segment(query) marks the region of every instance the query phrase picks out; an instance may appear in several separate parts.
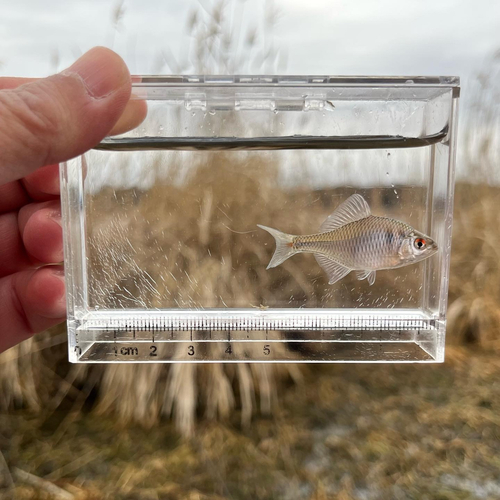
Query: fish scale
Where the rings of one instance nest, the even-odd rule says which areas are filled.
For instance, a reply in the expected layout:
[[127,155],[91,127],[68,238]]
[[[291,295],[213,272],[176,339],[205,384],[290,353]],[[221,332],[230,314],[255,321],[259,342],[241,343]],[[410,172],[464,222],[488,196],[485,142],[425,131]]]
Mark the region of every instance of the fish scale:
[[397,250],[405,236],[413,230],[410,225],[387,217],[370,216],[364,219],[351,223],[329,232],[309,235],[296,236],[293,243],[295,249],[303,251],[307,250],[316,253],[320,253],[354,270],[363,270],[367,269],[374,270],[386,267],[392,267],[397,264],[399,259]]

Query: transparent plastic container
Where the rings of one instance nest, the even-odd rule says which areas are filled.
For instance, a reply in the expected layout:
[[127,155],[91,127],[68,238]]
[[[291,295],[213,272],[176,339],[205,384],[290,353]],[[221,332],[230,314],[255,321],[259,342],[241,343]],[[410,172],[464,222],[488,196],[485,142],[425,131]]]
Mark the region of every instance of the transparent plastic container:
[[[133,88],[134,98],[147,100],[148,116],[140,127],[119,137],[108,138],[89,152],[62,165],[61,182],[68,306],[69,358],[74,362],[436,362],[444,359],[444,349],[452,221],[455,145],[459,80],[454,77],[393,77],[236,76],[232,77],[181,76],[177,77],[139,77]],[[312,254],[300,253],[267,270],[276,242],[258,224],[296,235],[317,234],[323,221],[354,193],[364,197],[373,215],[399,220],[434,239],[439,251],[420,262],[378,271],[373,285],[352,271],[333,285]]]

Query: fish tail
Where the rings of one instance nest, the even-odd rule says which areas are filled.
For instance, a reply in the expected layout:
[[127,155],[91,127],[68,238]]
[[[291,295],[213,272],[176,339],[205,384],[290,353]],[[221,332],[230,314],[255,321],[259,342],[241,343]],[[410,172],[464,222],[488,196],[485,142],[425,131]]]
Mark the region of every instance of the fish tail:
[[260,228],[266,231],[272,235],[275,239],[276,243],[276,249],[274,254],[272,258],[267,267],[267,269],[273,268],[279,265],[292,256],[299,252],[293,248],[293,241],[295,237],[294,235],[288,234],[272,228],[266,226],[260,225],[256,225]]

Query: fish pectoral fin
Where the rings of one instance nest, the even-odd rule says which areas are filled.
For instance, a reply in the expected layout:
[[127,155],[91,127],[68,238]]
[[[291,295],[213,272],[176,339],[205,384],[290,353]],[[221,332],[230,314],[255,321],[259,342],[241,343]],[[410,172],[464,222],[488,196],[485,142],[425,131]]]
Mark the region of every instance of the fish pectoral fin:
[[375,281],[376,277],[376,271],[364,270],[366,271],[356,271],[356,275],[358,280],[368,279],[367,280],[369,284],[369,285],[373,285]]
[[323,223],[320,228],[320,232],[329,232],[347,224],[353,222],[363,219],[370,216],[371,212],[368,204],[362,196],[358,194],[354,194],[337,207],[337,208]]
[[320,266],[325,272],[329,280],[328,284],[333,284],[340,280],[348,274],[352,270],[323,255],[319,254],[314,254],[315,258]]

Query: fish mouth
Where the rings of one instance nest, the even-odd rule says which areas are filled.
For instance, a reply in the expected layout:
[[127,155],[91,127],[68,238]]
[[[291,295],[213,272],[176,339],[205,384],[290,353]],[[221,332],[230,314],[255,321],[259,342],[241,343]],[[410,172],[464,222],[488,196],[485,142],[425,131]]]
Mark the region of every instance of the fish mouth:
[[435,254],[439,249],[437,244],[435,241],[431,240],[431,244],[429,245],[427,251],[428,249],[428,254]]

